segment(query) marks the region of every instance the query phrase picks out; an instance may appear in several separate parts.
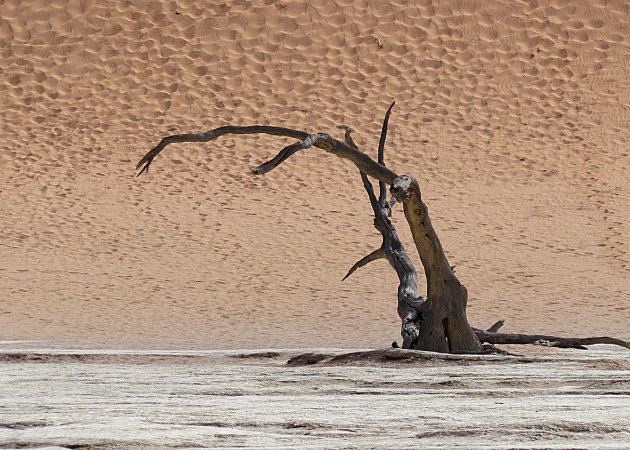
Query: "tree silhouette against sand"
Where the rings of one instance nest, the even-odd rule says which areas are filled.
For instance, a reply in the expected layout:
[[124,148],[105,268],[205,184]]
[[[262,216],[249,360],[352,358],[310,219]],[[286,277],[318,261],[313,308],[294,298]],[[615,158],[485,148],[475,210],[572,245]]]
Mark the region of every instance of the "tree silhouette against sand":
[[[346,132],[342,142],[324,133],[311,134],[289,128],[266,126],[224,126],[203,133],[173,135],[164,138],[140,160],[137,166],[139,176],[148,170],[155,157],[169,144],[187,142],[207,142],[228,134],[265,134],[291,137],[299,141],[284,148],[272,159],[251,170],[254,175],[262,175],[277,167],[298,151],[316,147],[354,163],[359,170],[375,216],[374,225],[382,236],[382,246],[358,261],[350,270],[344,279],[361,267],[377,259],[386,258],[399,277],[397,310],[401,323],[402,348],[448,353],[477,353],[497,351],[492,344],[539,344],[569,348],[585,348],[584,345],[601,344],[612,344],[630,348],[630,343],[609,337],[578,338],[565,338],[553,336],[497,333],[504,321],[499,321],[485,331],[471,327],[466,317],[467,291],[456,276],[443,250],[439,239],[431,223],[427,206],[422,199],[420,187],[416,179],[408,175],[398,175],[384,164],[384,151],[389,119],[394,103],[392,103],[384,118],[376,162],[361,151],[351,138],[352,129],[344,125],[338,126]],[[427,296],[419,295],[417,273],[389,218],[396,203],[401,203],[425,272],[427,284]],[[377,198],[368,176],[379,181],[379,194]],[[387,185],[391,194],[388,200]]]

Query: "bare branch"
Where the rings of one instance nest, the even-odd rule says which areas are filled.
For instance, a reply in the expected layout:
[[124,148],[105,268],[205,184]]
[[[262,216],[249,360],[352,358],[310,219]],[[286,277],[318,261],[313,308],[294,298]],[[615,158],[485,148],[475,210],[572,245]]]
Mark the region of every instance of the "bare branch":
[[[381,134],[379,142],[377,161],[381,166],[385,167],[384,158],[384,148],[386,140],[389,119],[392,110],[395,104],[394,100],[387,111],[383,122]],[[384,205],[386,204],[387,190],[386,186],[383,182],[379,181],[379,204]]]
[[166,146],[173,143],[190,142],[206,142],[213,140],[226,134],[266,134],[284,136],[290,137],[302,140],[306,139],[310,134],[302,131],[286,128],[279,127],[259,126],[239,127],[241,126],[224,126],[205,132],[194,134],[186,134],[174,135],[163,138],[158,145],[148,152],[140,161],[137,165],[136,169],[141,169],[138,176],[147,171],[153,160]]
[[371,262],[379,259],[386,258],[385,253],[382,248],[378,248],[380,249],[375,250],[369,254],[364,257],[356,263],[355,263],[342,280],[343,281],[351,275],[358,269],[366,265]]
[[[371,182],[365,173],[360,172],[364,187],[368,195],[375,217],[374,226],[381,233],[383,240],[381,248],[373,252],[354,265],[344,279],[351,275],[355,270],[376,259],[385,257],[396,272],[399,278],[398,297],[398,306],[397,310],[402,322],[401,333],[403,340],[402,348],[407,349],[412,347],[420,334],[419,320],[420,320],[419,308],[427,301],[427,297],[417,295],[417,272],[408,256],[402,243],[398,237],[394,226],[388,218],[391,213],[391,207],[395,202],[395,198],[388,202],[386,186],[381,180],[379,183],[381,200],[377,199]],[[394,103],[392,103],[385,116],[378,152],[379,165],[384,166],[384,146],[386,137],[388,122]],[[353,129],[345,124],[337,127],[345,130],[345,140],[348,145],[358,149],[351,136]]]
[[[368,196],[375,215],[377,217],[380,213],[380,206],[375,195],[373,187],[367,176],[362,172],[360,172],[363,184]],[[351,134],[354,130],[350,127],[346,125],[338,125],[337,128],[345,130],[344,138],[346,143],[356,149],[360,151],[358,147],[352,138]]]
[[283,136],[299,139],[301,143],[286,147],[274,158],[262,164],[252,171],[257,174],[268,172],[279,165],[290,156],[301,149],[313,146],[323,149],[339,157],[349,160],[355,164],[359,170],[390,185],[397,176],[394,172],[387,168],[382,166],[368,156],[357,149],[343,142],[337,140],[324,133],[312,134],[288,128],[267,126],[224,126],[203,133],[174,135],[162,139],[158,145],[151,150],[141,159],[136,168],[140,170],[138,176],[147,171],[156,156],[169,144],[184,142],[207,142],[218,138],[226,134],[265,134]]
[[380,207],[373,188],[372,184],[367,176],[362,172],[360,173],[364,187],[367,193],[372,207],[374,212],[377,217],[380,213]]

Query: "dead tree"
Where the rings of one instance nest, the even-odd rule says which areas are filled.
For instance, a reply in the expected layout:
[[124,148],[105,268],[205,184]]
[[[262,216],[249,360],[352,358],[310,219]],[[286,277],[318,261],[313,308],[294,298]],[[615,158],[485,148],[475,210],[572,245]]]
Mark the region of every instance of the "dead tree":
[[[399,277],[398,300],[398,313],[402,323],[401,330],[404,348],[439,352],[462,353],[477,353],[483,351],[482,341],[490,343],[533,343],[546,339],[521,338],[527,335],[505,335],[496,332],[502,323],[498,323],[487,331],[473,329],[467,320],[466,311],[468,296],[466,289],[457,278],[443,250],[439,239],[432,225],[427,207],[422,198],[419,184],[413,176],[397,174],[384,165],[384,146],[393,102],[385,115],[376,162],[357,147],[351,136],[352,128],[341,126],[345,131],[345,143],[323,133],[312,134],[288,128],[268,126],[226,126],[200,133],[174,135],[163,138],[160,143],[146,154],[137,165],[138,175],[147,172],[155,157],[169,144],[187,142],[207,142],[228,134],[265,134],[291,137],[299,141],[282,149],[274,158],[252,169],[254,175],[264,174],[277,167],[298,151],[316,147],[341,158],[351,161],[359,170],[375,216],[374,225],[384,238],[381,247],[358,261],[350,270],[344,279],[351,275],[357,269],[379,258],[386,258]],[[404,213],[424,269],[427,284],[426,297],[417,293],[418,282],[417,273],[389,218],[393,207],[397,202],[402,204]],[[368,176],[379,181],[379,195],[377,199]],[[603,342],[578,342],[572,339],[573,347]],[[628,343],[618,340],[604,342],[630,347]],[[391,199],[387,200],[387,186],[390,186]],[[559,343],[561,338],[554,338],[551,342]],[[586,338],[605,340],[610,338]],[[520,341],[513,336],[521,336]]]

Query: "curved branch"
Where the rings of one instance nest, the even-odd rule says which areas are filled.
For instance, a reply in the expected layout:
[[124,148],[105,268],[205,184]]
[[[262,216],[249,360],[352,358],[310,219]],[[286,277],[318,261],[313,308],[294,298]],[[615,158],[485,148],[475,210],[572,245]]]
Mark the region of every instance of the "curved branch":
[[224,126],[205,132],[193,134],[186,134],[174,135],[163,138],[158,145],[148,152],[140,161],[137,165],[136,169],[141,169],[137,176],[140,176],[142,173],[147,172],[154,158],[168,145],[173,143],[192,142],[206,142],[213,140],[226,134],[266,134],[284,136],[290,137],[302,140],[306,139],[310,134],[302,131],[287,128],[264,126],[250,126],[246,127],[236,126]]
[[158,145],[151,150],[141,159],[136,168],[140,170],[138,176],[147,171],[156,156],[169,144],[184,142],[207,142],[218,138],[226,134],[264,134],[284,136],[298,139],[303,142],[286,147],[279,152],[277,156],[253,169],[254,174],[265,173],[275,168],[298,150],[312,146],[320,148],[339,157],[349,160],[355,164],[359,170],[389,185],[397,178],[396,173],[374,161],[367,155],[347,144],[322,133],[312,134],[288,128],[256,125],[257,126],[224,126],[203,133],[174,135],[162,139]]
[[[378,216],[380,209],[380,207],[376,198],[373,187],[367,176],[362,172],[360,172],[363,184],[368,196],[375,215]],[[355,129],[343,124],[336,127],[345,131],[344,138],[346,143],[352,147],[360,151],[358,147],[354,141],[351,134]],[[384,168],[384,164],[380,163]]]
[[343,281],[351,275],[358,269],[366,265],[371,262],[379,259],[386,258],[385,253],[382,248],[378,248],[380,249],[375,250],[369,254],[364,257],[356,263],[355,263],[342,280]]

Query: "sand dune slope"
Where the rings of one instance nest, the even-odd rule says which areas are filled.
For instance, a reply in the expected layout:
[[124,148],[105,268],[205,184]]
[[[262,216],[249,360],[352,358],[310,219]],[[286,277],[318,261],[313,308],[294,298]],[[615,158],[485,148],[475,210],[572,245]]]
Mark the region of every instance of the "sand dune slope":
[[[0,339],[56,340],[64,345],[176,347],[371,346],[397,338],[394,273],[381,261],[340,283],[349,266],[379,243],[356,169],[319,151],[305,151],[265,177],[252,177],[247,171],[291,141],[279,138],[230,137],[210,144],[173,146],[157,159],[148,177],[134,178],[136,161],[164,135],[205,130],[227,124],[271,124],[335,133],[339,122],[353,126],[362,149],[374,153],[386,105],[396,99],[387,153],[390,167],[419,178],[446,251],[470,293],[469,316],[480,327],[505,318],[512,330],[578,334],[614,334],[630,339],[630,190],[630,3],[621,0],[480,2],[470,1],[340,1],[286,2],[264,1],[3,1],[0,10]],[[411,243],[399,211],[395,213],[400,232]]]

